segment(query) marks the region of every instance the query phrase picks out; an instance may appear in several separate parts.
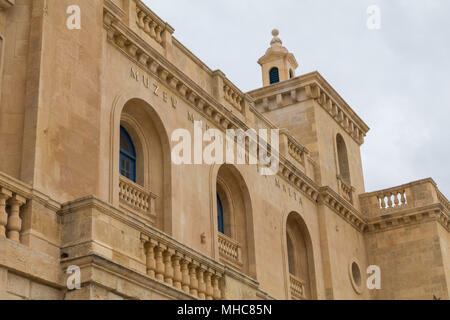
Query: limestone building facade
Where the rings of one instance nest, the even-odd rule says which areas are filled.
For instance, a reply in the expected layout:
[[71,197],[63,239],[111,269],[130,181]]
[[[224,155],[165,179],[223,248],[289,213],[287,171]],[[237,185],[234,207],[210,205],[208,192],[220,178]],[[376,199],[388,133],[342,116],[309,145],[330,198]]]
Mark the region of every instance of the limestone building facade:
[[[298,64],[293,54],[284,47],[276,29],[268,50],[258,62],[261,66],[263,87],[250,92],[242,92],[219,70],[212,70],[174,38],[174,29],[139,0],[0,0],[0,299],[397,299],[450,299],[450,239],[449,202],[431,178],[370,193],[365,192],[360,149],[369,130],[365,123],[318,72],[296,76]],[[202,122],[202,129],[279,129],[279,170],[275,176],[262,176],[260,165],[206,164],[175,164],[171,161],[174,131],[181,128],[195,135],[195,125]],[[366,284],[368,266],[378,266],[381,271],[381,290],[369,290]],[[73,4],[81,8],[81,30],[67,28],[67,8]],[[73,266],[79,267],[80,289],[68,290],[68,280]]]

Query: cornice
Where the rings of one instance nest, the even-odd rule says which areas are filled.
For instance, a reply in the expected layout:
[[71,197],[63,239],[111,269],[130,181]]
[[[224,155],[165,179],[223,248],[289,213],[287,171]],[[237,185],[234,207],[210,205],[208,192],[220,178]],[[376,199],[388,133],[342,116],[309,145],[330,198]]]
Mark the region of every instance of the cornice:
[[419,208],[410,208],[390,214],[388,214],[369,220],[367,232],[372,233],[382,232],[399,228],[411,225],[434,221],[439,223],[450,233],[450,217],[448,212],[443,205],[439,203]]
[[59,211],[61,208],[61,204],[40,191],[23,182],[12,177],[0,171],[0,186],[5,188],[18,195],[28,200],[33,200],[39,203],[45,207],[55,212]]
[[176,37],[172,36],[172,43],[198,66],[203,70],[210,76],[212,76],[215,71],[211,69],[199,58],[191,51],[179,41]]
[[329,187],[320,187],[320,194],[319,203],[325,205],[332,210],[361,233],[366,231],[367,227],[367,222],[353,206],[333,190]]
[[272,97],[285,94],[290,94],[292,98],[292,104],[299,102],[295,97],[296,90],[306,90],[306,98],[315,100],[358,144],[362,144],[366,135],[370,129],[356,113],[319,73],[316,71],[285,81],[248,92],[248,94],[254,98],[256,103],[260,102]]

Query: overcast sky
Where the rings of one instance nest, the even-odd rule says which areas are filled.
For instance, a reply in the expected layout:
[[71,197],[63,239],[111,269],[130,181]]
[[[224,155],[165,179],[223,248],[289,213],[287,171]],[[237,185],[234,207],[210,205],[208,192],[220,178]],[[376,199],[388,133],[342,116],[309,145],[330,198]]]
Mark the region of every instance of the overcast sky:
[[[284,45],[295,55],[300,65],[296,75],[318,70],[368,125],[371,129],[362,148],[363,164],[367,191],[374,191],[429,177],[434,178],[443,193],[450,197],[450,16],[450,0],[274,0],[143,0],[149,7],[175,28],[175,36],[213,70],[220,69],[243,91],[248,91],[262,86],[261,72],[257,61],[269,46],[272,28],[278,28]],[[371,30],[367,28],[367,8],[371,5],[378,5],[381,10],[381,30]]]

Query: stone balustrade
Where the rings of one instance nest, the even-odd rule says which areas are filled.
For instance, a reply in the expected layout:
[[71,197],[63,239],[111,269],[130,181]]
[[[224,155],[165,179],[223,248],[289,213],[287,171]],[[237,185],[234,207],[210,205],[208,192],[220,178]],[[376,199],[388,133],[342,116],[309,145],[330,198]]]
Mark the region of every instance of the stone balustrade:
[[339,186],[339,192],[343,198],[349,202],[349,203],[353,204],[353,194],[355,190],[352,186],[343,180],[341,176],[340,176],[337,177]]
[[143,30],[147,34],[159,44],[164,47],[166,43],[164,39],[164,32],[169,32],[167,33],[171,34],[175,31],[171,27],[164,22],[154,13],[146,6],[140,1],[136,1],[136,22],[139,28]]
[[230,262],[236,266],[242,266],[242,252],[241,245],[236,241],[230,238],[223,234],[219,233],[218,240],[219,248],[219,252],[221,256],[226,262]]
[[437,196],[439,201],[448,212],[450,212],[450,201],[446,198],[444,194],[442,194],[438,189],[437,191]]
[[134,183],[128,179],[120,175],[119,188],[119,195],[121,206],[123,206],[130,210],[134,211],[137,213],[142,214],[146,216],[156,216],[155,208],[155,204],[157,196],[149,191],[146,190],[142,187]]
[[226,77],[224,73],[219,70],[217,70],[212,73],[213,79],[213,94],[216,99],[225,106],[229,105],[232,108],[226,108],[233,113],[238,114],[249,116],[250,112],[250,107],[253,103],[252,99],[238,88]]
[[290,285],[291,299],[294,300],[305,300],[306,298],[304,281],[301,280],[295,276],[291,274],[290,275]]
[[12,178],[2,174],[0,176],[0,237],[5,237],[13,241],[20,243],[20,236],[22,229],[22,222],[21,209],[26,203],[29,197],[30,190],[20,185],[21,183],[16,181]]
[[305,156],[308,152],[306,148],[301,145],[295,140],[290,136],[289,135],[288,142],[288,151],[291,156],[297,161],[304,166],[305,164]]
[[148,276],[193,296],[201,300],[219,300],[223,298],[222,280],[224,276],[224,271],[223,266],[206,257],[199,254],[191,249],[187,248],[168,237],[162,237],[161,234],[149,234],[141,235],[145,250],[147,273]]
[[224,92],[224,97],[227,102],[231,104],[234,108],[240,112],[242,112],[244,107],[244,98],[243,94],[239,93],[239,91],[235,89],[233,89],[233,86],[229,83],[225,84],[223,88]]
[[[380,216],[405,209],[418,208],[428,205],[435,204],[439,202],[438,196],[440,193],[435,183],[432,179],[425,179],[396,187],[360,195],[360,200],[362,212],[367,216],[371,217]],[[443,200],[444,203],[449,201]]]

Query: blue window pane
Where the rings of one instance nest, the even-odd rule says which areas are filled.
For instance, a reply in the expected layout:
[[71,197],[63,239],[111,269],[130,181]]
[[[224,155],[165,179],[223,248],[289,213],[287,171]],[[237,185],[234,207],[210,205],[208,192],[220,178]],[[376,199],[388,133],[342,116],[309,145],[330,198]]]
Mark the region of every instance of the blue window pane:
[[275,67],[271,69],[269,73],[270,80],[270,84],[274,84],[280,82],[279,76],[279,72],[278,68]]
[[130,136],[126,130],[122,127],[120,127],[120,174],[134,182],[136,182],[136,154],[134,146]]
[[218,231],[223,234],[224,234],[224,219],[223,208],[222,203],[218,194],[217,195],[217,207],[218,225]]

